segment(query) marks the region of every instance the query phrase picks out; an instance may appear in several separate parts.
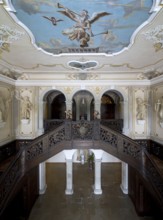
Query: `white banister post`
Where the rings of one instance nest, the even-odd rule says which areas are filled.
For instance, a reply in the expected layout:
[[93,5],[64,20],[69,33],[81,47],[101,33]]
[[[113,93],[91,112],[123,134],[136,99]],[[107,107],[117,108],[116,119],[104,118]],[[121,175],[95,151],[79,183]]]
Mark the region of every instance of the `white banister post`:
[[45,162],[41,163],[39,165],[39,194],[44,194],[46,190],[47,186],[46,181],[46,166]]
[[122,162],[121,168],[122,172],[121,183],[120,187],[124,194],[128,194],[128,164],[124,162]]

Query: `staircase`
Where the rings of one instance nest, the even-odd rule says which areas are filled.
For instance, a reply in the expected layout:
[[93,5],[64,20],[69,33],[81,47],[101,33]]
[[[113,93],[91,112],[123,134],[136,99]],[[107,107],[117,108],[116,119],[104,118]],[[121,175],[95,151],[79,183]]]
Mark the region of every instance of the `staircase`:
[[134,141],[115,130],[109,129],[106,125],[102,125],[100,120],[88,121],[80,121],[74,122],[70,120],[66,120],[61,123],[55,124],[54,129],[50,130],[50,129],[44,134],[31,142],[22,144],[22,146],[19,151],[12,159],[9,165],[0,176],[0,215],[1,215],[10,201],[13,195],[14,190],[18,187],[19,183],[25,174],[34,167],[40,165],[38,164],[44,161],[63,150],[76,148],[81,149],[101,149],[127,163],[136,170],[141,176],[143,180],[145,185],[163,211],[163,176],[153,160],[151,156],[147,151]]

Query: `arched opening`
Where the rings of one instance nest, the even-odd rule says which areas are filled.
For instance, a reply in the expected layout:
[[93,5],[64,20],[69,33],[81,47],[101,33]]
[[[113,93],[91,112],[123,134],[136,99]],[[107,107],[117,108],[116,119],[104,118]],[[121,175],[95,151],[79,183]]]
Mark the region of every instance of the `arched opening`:
[[104,94],[101,99],[101,119],[115,119],[115,104],[113,98],[107,94]]
[[88,121],[93,120],[94,104],[94,98],[92,94],[89,91],[83,90],[78,92],[73,96],[72,110],[73,112],[72,111],[73,118],[72,118],[74,121],[83,119]]
[[45,105],[44,108],[44,119],[65,119],[66,115],[65,113],[66,109],[65,98],[64,94],[58,91],[50,91],[49,93],[45,95],[44,100]]
[[65,119],[65,112],[66,108],[65,103],[65,96],[62,94],[60,94],[56,96],[53,100],[51,104],[51,118],[54,119]]
[[123,111],[122,106],[123,98],[121,94],[117,91],[113,90],[111,90],[104,93],[101,98],[101,119],[123,119],[123,115],[122,113]]

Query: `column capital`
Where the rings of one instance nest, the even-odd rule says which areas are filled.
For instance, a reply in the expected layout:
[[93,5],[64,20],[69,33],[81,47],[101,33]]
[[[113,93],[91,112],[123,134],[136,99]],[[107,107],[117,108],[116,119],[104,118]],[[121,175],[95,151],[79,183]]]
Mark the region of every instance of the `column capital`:
[[76,149],[71,149],[73,150],[64,150],[64,153],[66,161],[72,161],[74,153],[75,153]]
[[95,157],[95,160],[100,160],[98,161],[102,160],[103,152],[103,150],[96,150],[92,149],[90,150],[94,153]]

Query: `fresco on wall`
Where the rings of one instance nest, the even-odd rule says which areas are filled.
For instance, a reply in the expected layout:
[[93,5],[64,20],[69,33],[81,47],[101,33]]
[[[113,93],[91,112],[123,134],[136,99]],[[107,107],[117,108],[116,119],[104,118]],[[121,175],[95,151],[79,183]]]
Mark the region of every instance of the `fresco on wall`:
[[26,25],[34,35],[37,46],[42,48],[46,51],[54,54],[86,51],[89,52],[104,52],[110,54],[118,52],[130,44],[130,40],[135,30],[150,17],[150,10],[154,1],[150,0],[77,0],[17,0],[12,0],[12,3],[16,11],[16,15],[20,21]]

